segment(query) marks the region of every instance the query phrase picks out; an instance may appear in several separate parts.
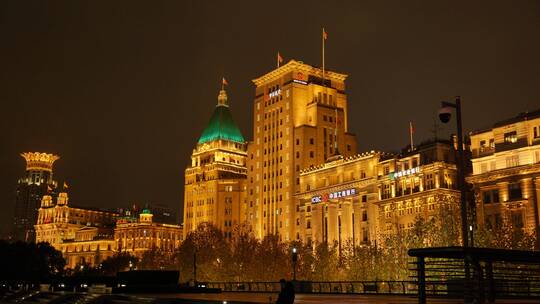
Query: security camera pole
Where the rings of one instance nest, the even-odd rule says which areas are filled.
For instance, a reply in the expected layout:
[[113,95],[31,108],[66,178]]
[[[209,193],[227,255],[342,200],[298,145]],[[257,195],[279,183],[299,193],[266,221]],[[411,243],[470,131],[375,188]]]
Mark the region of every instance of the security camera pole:
[[463,247],[466,248],[469,246],[468,237],[467,211],[466,192],[464,158],[462,128],[461,107],[460,96],[456,96],[455,103],[442,101],[442,106],[439,115],[442,122],[447,123],[450,118],[450,112],[448,108],[454,108],[456,112],[457,132],[457,143],[458,157],[457,162],[458,184],[461,193],[460,198],[461,218]]

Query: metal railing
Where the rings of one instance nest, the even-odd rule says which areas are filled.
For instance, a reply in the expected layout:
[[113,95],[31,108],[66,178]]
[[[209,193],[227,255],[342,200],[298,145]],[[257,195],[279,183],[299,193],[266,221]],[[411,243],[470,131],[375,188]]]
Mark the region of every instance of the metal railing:
[[436,248],[414,249],[409,251],[409,255],[416,258],[411,269],[415,275],[416,294],[418,295],[419,303],[426,303],[427,296],[441,296],[447,298],[463,298],[467,301],[474,301],[478,303],[492,303],[499,298],[540,298],[540,252],[479,248],[448,247],[446,248]]
[[[294,281],[295,291],[299,293],[322,294],[382,294],[387,295],[391,294],[402,295],[416,295],[416,283],[413,281]],[[208,287],[213,288],[218,288],[225,292],[253,292],[272,293],[279,292],[281,288],[279,282],[275,281],[269,282],[213,282],[207,283]]]

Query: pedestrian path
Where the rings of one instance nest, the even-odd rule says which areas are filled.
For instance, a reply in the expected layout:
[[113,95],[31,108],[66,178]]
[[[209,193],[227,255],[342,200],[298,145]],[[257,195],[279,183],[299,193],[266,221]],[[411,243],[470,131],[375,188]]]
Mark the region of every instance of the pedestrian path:
[[[344,295],[322,294],[297,294],[295,298],[295,304],[339,303],[340,304],[394,304],[409,304],[418,303],[418,299],[414,296],[392,295]],[[277,293],[258,293],[236,292],[225,292],[214,294],[188,294],[148,295],[148,297],[202,300],[208,300],[219,301],[222,303],[240,302],[249,303],[275,303],[277,297]],[[462,299],[448,299],[428,298],[428,304],[464,303]],[[496,300],[497,303],[517,304],[520,303],[538,303],[538,300]]]

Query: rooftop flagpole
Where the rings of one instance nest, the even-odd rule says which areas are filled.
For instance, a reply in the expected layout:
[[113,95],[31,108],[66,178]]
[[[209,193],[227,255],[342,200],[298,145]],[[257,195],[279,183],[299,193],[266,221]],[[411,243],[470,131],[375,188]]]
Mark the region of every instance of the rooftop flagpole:
[[325,85],[325,42],[327,38],[327,34],[325,31],[324,26],[322,29],[322,73],[323,85]]
[[414,145],[413,138],[414,128],[412,123],[410,120],[409,124],[410,146],[411,151],[415,150],[414,149]]

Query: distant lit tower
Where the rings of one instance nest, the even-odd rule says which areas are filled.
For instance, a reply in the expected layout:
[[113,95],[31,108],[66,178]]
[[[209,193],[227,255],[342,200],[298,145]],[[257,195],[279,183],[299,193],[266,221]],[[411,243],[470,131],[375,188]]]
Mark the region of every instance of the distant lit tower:
[[41,202],[42,197],[53,192],[57,185],[53,178],[53,163],[60,157],[53,154],[34,152],[27,152],[20,155],[26,160],[26,171],[25,176],[19,179],[17,188],[15,209],[13,238],[16,240],[31,241],[35,240],[34,226],[36,223],[38,212]]
[[208,125],[200,137],[191,157],[192,163],[185,171],[184,220],[184,236],[196,229],[200,223],[211,223],[224,232],[226,237],[230,237],[234,227],[244,221],[241,210],[245,197],[245,183],[247,179],[246,156],[247,145],[240,131],[232,117],[228,103],[226,91],[223,86],[218,97],[218,102]]

